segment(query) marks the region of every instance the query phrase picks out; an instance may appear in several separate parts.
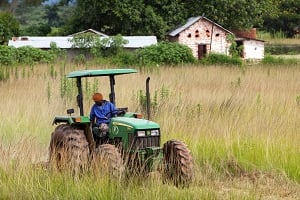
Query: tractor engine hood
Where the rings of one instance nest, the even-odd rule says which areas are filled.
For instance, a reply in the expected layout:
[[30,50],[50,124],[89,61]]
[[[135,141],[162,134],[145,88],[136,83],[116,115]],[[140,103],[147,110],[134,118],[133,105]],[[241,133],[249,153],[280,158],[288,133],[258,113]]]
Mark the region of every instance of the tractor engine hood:
[[155,123],[155,122],[144,119],[135,118],[127,117],[115,117],[111,119],[111,124],[114,126],[123,126],[136,130],[154,129],[158,129],[160,128],[159,124]]

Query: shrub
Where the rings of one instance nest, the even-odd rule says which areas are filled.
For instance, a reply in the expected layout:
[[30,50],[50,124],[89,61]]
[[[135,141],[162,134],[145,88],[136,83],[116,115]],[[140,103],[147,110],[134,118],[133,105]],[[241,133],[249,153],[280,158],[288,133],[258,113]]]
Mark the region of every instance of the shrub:
[[177,65],[183,63],[191,63],[195,62],[195,59],[192,54],[192,50],[188,47],[184,45],[178,43],[166,42],[163,42],[147,47],[138,51],[138,55],[140,63],[141,64],[162,64]]
[[266,55],[262,61],[263,64],[270,65],[296,65],[298,64],[298,60],[293,58],[288,58],[276,57],[268,55]]
[[54,55],[47,51],[42,51],[44,50],[34,48],[29,46],[25,46],[27,47],[22,47],[18,48],[18,57],[19,63],[30,64],[38,63],[42,63],[46,62],[48,63],[52,61],[55,57]]
[[0,64],[7,65],[12,65],[17,63],[18,62],[17,57],[17,49],[13,47],[11,47],[4,45],[0,45]]
[[289,44],[291,45],[281,44],[272,44],[270,45],[266,44],[265,48],[265,52],[271,54],[275,55],[286,54],[299,54],[300,52],[300,45],[294,44],[295,45]]
[[50,48],[52,48],[47,52],[50,53],[52,56],[54,61],[55,59],[56,61],[57,57],[62,57],[66,56],[66,51],[62,49],[59,48],[55,42],[51,42],[50,44]]
[[242,66],[243,62],[241,58],[237,57],[233,57],[224,55],[224,54],[211,53],[206,57],[204,58],[199,61],[201,64],[212,65],[216,65],[218,64],[225,65],[223,64],[228,65]]
[[60,53],[61,52],[56,49],[52,49],[48,51],[46,51],[39,49],[34,48],[29,46],[17,48],[4,45],[0,45],[0,64],[7,65],[11,65],[19,63],[22,64],[26,64],[45,63],[49,63],[54,61]]
[[137,65],[138,63],[138,61],[137,56],[135,52],[128,52],[124,51],[119,53],[111,59],[111,63],[118,66],[130,66]]

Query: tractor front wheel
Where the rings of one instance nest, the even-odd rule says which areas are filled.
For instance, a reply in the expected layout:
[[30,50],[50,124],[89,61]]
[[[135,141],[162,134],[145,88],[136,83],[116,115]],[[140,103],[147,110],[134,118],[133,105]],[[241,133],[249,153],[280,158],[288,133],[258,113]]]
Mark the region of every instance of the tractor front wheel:
[[95,149],[93,156],[92,168],[96,173],[109,175],[120,180],[121,180],[124,175],[125,168],[122,157],[118,149],[118,148],[113,145],[109,144],[103,144],[101,145]]
[[187,146],[187,145],[180,141],[176,140],[170,140],[165,143],[163,147],[164,156],[163,163],[163,178],[164,182],[171,181],[177,186],[188,186],[192,181],[193,175],[193,168],[194,166],[192,157],[190,151]]

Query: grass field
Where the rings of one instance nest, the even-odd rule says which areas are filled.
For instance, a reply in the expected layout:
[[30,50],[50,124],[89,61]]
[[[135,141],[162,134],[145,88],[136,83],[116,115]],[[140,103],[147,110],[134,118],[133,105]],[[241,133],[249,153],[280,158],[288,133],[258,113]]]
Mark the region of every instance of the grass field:
[[[35,164],[47,160],[50,135],[54,128],[51,124],[55,115],[65,115],[67,108],[76,108],[75,87],[73,82],[65,80],[64,75],[72,70],[104,68],[108,66],[75,66],[58,64],[36,66],[2,67],[7,79],[0,82],[0,156],[0,199],[299,199],[300,193],[300,66],[263,67],[259,65],[243,68],[214,66],[206,67],[186,66],[173,68],[165,67],[149,70],[140,70],[139,74],[116,77],[116,98],[117,106],[122,107],[128,106],[131,111],[140,111],[139,98],[139,91],[144,89],[146,77],[151,76],[151,93],[153,104],[153,120],[161,124],[162,134],[162,143],[170,139],[183,140],[192,151],[196,168],[193,184],[188,188],[177,188],[172,185],[162,183],[159,173],[153,173],[149,177],[135,178],[119,183],[104,176],[95,176],[89,173],[78,179],[74,179],[67,173],[52,172]],[[94,91],[101,91],[107,98],[108,94],[108,79],[101,78],[84,81],[85,102],[86,114],[92,104],[91,95]]]

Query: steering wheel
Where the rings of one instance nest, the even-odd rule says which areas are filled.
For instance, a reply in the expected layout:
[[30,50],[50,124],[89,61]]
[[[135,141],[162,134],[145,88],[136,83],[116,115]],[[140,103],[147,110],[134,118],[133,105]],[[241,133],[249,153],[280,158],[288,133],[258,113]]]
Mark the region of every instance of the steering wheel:
[[107,118],[110,113],[112,115],[115,114],[118,116],[125,114],[128,108],[119,108],[113,111],[111,111],[105,114],[105,115]]

